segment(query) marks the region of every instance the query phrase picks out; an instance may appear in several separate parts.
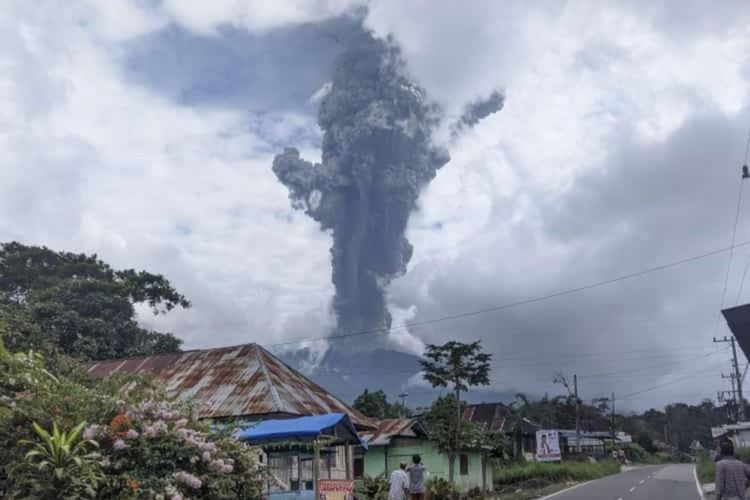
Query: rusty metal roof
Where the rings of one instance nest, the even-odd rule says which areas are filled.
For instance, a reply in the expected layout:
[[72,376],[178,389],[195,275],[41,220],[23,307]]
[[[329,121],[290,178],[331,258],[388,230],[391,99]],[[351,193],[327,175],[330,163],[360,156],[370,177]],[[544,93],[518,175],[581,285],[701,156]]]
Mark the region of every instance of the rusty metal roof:
[[427,433],[421,423],[417,418],[407,418],[405,419],[393,419],[375,420],[371,421],[378,427],[373,431],[361,432],[360,437],[367,442],[369,446],[379,446],[388,445],[394,437],[426,437]]
[[121,372],[154,374],[165,383],[168,397],[194,402],[199,418],[243,417],[254,416],[296,416],[315,415],[337,412],[349,414],[354,424],[361,428],[375,428],[370,420],[277,358],[257,344],[246,344],[238,346],[155,355],[146,357],[96,362],[90,365],[87,371],[92,377],[102,377]]
[[491,432],[504,432],[509,411],[507,406],[501,403],[482,403],[478,404],[467,405],[463,410],[462,416],[463,420],[484,425],[485,429]]

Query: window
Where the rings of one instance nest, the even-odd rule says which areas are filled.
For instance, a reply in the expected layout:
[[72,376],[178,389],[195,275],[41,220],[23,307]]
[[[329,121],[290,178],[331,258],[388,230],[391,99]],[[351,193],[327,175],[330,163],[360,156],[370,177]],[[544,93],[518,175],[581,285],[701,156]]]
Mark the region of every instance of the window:
[[469,471],[469,458],[467,454],[462,454],[459,456],[460,468],[460,475],[468,475]]

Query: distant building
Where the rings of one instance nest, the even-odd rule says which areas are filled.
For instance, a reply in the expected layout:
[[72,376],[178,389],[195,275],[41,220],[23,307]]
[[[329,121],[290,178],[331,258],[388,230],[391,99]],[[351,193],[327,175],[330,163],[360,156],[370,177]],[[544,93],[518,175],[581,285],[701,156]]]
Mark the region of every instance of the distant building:
[[525,418],[516,419],[512,418],[512,411],[509,406],[499,402],[491,403],[470,404],[464,407],[462,419],[484,426],[488,433],[502,433],[512,439],[514,456],[518,458],[533,456],[536,446],[536,432],[542,427]]
[[740,422],[736,424],[727,424],[720,427],[715,427],[711,428],[712,437],[717,443],[724,439],[728,439],[733,442],[735,448],[750,448],[750,422]]

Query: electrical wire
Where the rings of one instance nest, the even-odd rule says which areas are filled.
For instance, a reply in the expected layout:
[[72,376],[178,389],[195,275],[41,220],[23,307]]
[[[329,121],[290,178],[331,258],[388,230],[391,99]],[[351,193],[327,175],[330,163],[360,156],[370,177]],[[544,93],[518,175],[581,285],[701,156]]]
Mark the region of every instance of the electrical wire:
[[265,347],[280,347],[310,342],[339,340],[347,338],[370,335],[381,335],[396,331],[407,330],[418,327],[487,314],[525,305],[536,303],[597,288],[654,273],[721,254],[750,244],[750,240],[737,243],[733,243],[728,247],[721,248],[686,258],[673,261],[636,272],[548,294],[507,303],[492,307],[481,309],[414,322],[405,323],[403,326],[390,328],[384,327],[348,333],[335,334],[328,336],[303,338],[269,344]]

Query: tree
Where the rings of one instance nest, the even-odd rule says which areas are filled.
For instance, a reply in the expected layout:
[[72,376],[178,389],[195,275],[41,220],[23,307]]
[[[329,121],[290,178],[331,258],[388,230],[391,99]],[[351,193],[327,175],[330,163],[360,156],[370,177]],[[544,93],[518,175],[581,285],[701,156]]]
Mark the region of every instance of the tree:
[[4,333],[9,351],[16,351],[32,349],[46,351],[57,349],[72,356],[93,360],[178,351],[181,341],[170,334],[146,330],[138,325],[135,308],[136,304],[145,304],[156,314],[163,314],[177,307],[190,307],[189,301],[175,290],[165,277],[144,271],[126,270],[115,270],[96,256],[54,251],[44,247],[28,246],[15,242],[0,244],[0,318],[6,327]]
[[461,392],[467,392],[470,387],[490,384],[489,378],[491,355],[482,352],[480,340],[469,344],[454,341],[450,341],[442,345],[427,344],[425,354],[426,360],[421,361],[424,378],[434,387],[452,387],[454,399],[454,409],[456,417],[453,426],[454,439],[448,450],[449,454],[449,480],[453,482],[455,452],[460,449],[462,424]]
[[402,408],[400,404],[392,404],[388,402],[386,394],[383,390],[378,390],[371,393],[367,388],[354,400],[353,407],[369,418],[381,419],[398,418],[403,414],[406,409]]

